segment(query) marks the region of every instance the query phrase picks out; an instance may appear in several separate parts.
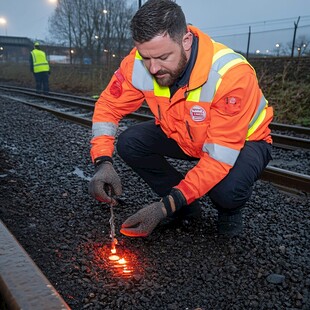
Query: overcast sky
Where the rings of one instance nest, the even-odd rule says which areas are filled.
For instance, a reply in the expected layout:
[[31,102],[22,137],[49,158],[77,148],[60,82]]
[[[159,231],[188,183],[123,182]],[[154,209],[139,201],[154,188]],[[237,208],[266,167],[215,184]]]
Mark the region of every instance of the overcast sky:
[[[234,34],[247,33],[250,25],[254,36],[255,31],[270,31],[290,27],[294,28],[294,21],[297,21],[298,16],[302,17],[298,26],[308,25],[309,27],[305,27],[306,33],[310,33],[310,0],[212,0],[175,0],[182,7],[188,22],[193,24],[213,36],[219,36],[216,41],[226,41],[225,35],[232,33]],[[48,36],[48,19],[52,14],[55,8],[55,4],[51,4],[52,0],[0,0],[0,18],[4,18],[7,22],[6,25],[0,24],[0,35],[17,36],[28,37],[32,39],[38,39],[45,40]],[[282,31],[291,34],[292,30]],[[301,27],[299,34],[302,32],[303,28]],[[248,37],[244,34],[244,38]],[[262,35],[257,34],[257,37]]]

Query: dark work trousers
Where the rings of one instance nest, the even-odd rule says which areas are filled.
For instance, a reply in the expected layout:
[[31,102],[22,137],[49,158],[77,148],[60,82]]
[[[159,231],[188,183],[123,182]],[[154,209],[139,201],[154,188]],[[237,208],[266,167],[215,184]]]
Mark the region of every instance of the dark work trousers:
[[[152,189],[156,193],[161,197],[169,194],[171,189],[178,184],[185,177],[167,162],[166,157],[192,161],[200,160],[186,155],[174,140],[167,137],[160,127],[156,125],[153,120],[134,125],[119,135],[117,146],[117,151],[120,156]],[[246,142],[237,159],[235,164],[226,177],[211,189],[208,194],[215,208],[223,212],[232,213],[242,208],[251,196],[253,186],[254,182],[258,179],[271,158],[271,145],[262,140],[255,142]]]
[[35,80],[36,84],[36,91],[37,93],[41,93],[48,94],[49,92],[49,72],[37,72],[39,73],[34,73]]

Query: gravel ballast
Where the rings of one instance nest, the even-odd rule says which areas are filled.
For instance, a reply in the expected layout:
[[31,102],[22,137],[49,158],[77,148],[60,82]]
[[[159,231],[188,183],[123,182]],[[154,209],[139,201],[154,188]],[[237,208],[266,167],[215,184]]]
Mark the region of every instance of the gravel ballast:
[[[228,239],[218,235],[216,229],[217,212],[212,207],[208,197],[203,198],[203,220],[188,224],[161,225],[147,238],[128,238],[118,233],[121,223],[144,205],[158,199],[141,179],[115,155],[114,164],[122,179],[124,192],[121,198],[123,205],[114,208],[116,220],[116,231],[120,249],[130,258],[134,265],[134,275],[130,277],[118,276],[102,253],[102,247],[108,248],[110,243],[109,230],[110,208],[93,200],[88,193],[88,183],[93,171],[89,153],[90,147],[91,129],[61,120],[47,113],[0,97],[1,128],[0,169],[1,197],[0,217],[49,280],[72,309],[269,309],[310,309],[310,255],[309,251],[310,233],[310,200],[308,195],[294,196],[281,192],[270,183],[262,181],[256,182],[252,196],[244,211],[244,232],[240,236]],[[121,131],[134,122],[125,119],[120,126]],[[184,172],[189,164],[180,161],[176,163]]]

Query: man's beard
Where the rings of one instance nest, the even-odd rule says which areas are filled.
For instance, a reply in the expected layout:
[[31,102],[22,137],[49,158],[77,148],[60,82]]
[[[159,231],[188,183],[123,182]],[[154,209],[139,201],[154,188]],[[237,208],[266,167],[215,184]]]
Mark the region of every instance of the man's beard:
[[183,72],[186,66],[187,62],[187,59],[184,50],[182,50],[181,53],[181,57],[177,67],[174,71],[160,70],[155,74],[161,75],[164,74],[168,74],[167,76],[162,78],[157,78],[155,75],[154,77],[157,83],[161,86],[172,86],[174,83],[180,76]]

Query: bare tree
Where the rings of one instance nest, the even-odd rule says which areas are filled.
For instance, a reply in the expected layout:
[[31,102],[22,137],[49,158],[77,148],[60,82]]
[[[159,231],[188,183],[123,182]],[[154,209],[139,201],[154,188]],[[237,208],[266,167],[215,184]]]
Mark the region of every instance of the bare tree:
[[92,63],[102,63],[104,60],[108,64],[111,57],[121,58],[130,49],[131,45],[129,29],[129,23],[134,13],[134,7],[128,5],[126,0],[60,0],[53,15],[49,20],[49,30],[54,39],[64,44],[69,45],[68,50],[70,57],[70,61],[72,64],[72,58],[81,62],[87,58],[91,59]]

